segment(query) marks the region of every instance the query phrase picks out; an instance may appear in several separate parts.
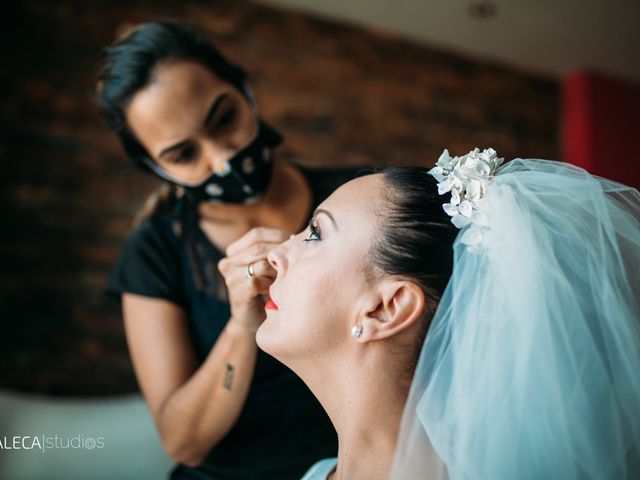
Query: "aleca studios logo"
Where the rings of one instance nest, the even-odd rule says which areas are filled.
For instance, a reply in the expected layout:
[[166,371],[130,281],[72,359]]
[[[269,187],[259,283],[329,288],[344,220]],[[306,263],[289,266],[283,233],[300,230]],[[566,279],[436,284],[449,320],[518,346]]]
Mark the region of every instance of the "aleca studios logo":
[[105,447],[104,437],[92,437],[81,434],[71,437],[65,437],[57,435],[50,436],[44,435],[24,435],[0,436],[0,451],[5,450],[33,450],[45,452],[46,450],[57,449],[80,449],[89,450],[100,449]]

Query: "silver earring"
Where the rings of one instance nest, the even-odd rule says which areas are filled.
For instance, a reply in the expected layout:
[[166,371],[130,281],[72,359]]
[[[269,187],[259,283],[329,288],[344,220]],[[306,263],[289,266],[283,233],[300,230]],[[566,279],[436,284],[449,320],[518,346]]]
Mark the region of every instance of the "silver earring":
[[357,324],[352,327],[351,334],[353,337],[357,339],[361,337],[363,333],[363,328],[361,325]]

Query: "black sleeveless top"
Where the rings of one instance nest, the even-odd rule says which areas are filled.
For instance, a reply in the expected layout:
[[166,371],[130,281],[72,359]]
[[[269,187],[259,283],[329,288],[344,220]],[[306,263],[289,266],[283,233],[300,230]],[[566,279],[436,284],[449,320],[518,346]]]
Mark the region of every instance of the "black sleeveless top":
[[[337,455],[337,436],[324,410],[302,381],[289,369],[269,355],[259,350],[253,379],[244,408],[234,426],[223,440],[211,450],[202,464],[195,468],[179,465],[172,472],[171,479],[280,480],[298,480],[317,460]],[[229,303],[196,289],[193,273],[183,244],[173,231],[175,213],[145,221],[128,236],[108,283],[107,290],[115,294],[126,292],[168,300],[182,307],[187,314],[193,345],[199,363],[203,362],[225,326],[230,316]],[[317,169],[298,167],[306,179],[312,191],[312,211],[339,186],[362,173],[363,168]],[[208,249],[209,257],[216,261],[224,257],[197,226],[196,239]]]

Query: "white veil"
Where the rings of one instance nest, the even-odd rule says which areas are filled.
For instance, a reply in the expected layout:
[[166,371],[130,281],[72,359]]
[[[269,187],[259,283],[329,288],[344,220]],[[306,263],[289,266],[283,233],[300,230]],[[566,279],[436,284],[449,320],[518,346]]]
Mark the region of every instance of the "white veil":
[[[453,274],[432,321],[419,360],[403,417],[391,478],[395,480],[434,479],[636,479],[640,478],[640,195],[638,190],[591,175],[576,167],[559,162],[517,159],[500,167],[485,191],[482,222],[465,226],[455,241]],[[475,229],[482,234],[473,247],[462,242]]]

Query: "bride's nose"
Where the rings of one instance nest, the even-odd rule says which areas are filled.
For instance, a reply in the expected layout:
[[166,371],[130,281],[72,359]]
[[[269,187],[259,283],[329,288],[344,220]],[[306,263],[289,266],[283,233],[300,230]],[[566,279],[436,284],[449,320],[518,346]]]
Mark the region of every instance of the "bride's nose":
[[269,252],[267,256],[267,260],[274,269],[278,275],[281,275],[286,267],[287,263],[287,258],[288,246],[291,239],[296,235],[291,235],[288,240],[284,242]]

